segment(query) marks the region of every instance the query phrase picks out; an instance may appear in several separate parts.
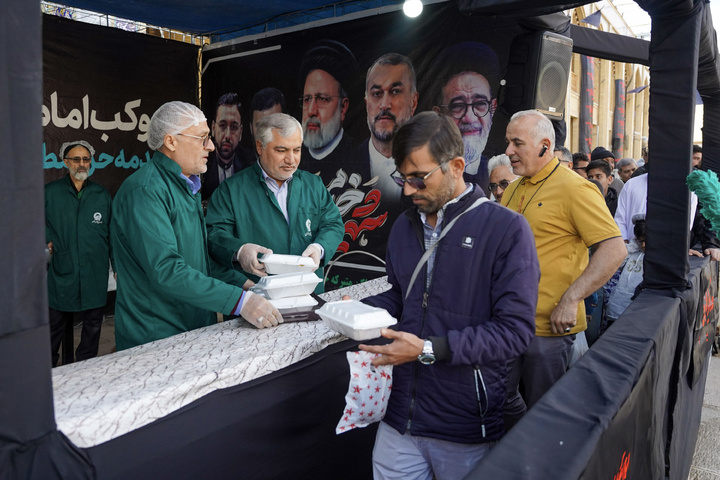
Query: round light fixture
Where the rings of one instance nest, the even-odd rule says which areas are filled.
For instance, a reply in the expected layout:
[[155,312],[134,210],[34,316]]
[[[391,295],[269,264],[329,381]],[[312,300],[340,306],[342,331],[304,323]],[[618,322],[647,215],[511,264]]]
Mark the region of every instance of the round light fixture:
[[420,15],[423,9],[423,5],[421,0],[406,0],[403,5],[403,10],[406,16],[411,17],[409,18],[414,18]]

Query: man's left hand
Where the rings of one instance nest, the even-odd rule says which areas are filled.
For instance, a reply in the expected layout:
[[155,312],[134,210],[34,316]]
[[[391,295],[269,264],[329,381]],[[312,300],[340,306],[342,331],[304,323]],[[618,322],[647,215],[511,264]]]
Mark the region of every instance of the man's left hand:
[[374,345],[359,345],[360,350],[378,354],[381,354],[371,362],[374,366],[387,365],[399,365],[417,360],[423,349],[424,341],[415,335],[410,333],[396,331],[385,328],[381,330],[381,335],[386,338],[395,340],[387,345],[378,346]]
[[311,243],[304,251],[301,256],[306,257],[310,257],[314,261],[315,265],[319,267],[321,263],[320,264],[321,258],[320,260],[321,253],[320,249],[315,245]]
[[708,248],[704,250],[705,255],[711,257],[711,260],[716,261],[720,261],[720,249],[716,248]]
[[562,297],[560,301],[551,314],[550,319],[550,325],[552,333],[560,335],[564,335],[569,332],[568,328],[572,329],[576,323],[578,303],[564,299],[566,297]]

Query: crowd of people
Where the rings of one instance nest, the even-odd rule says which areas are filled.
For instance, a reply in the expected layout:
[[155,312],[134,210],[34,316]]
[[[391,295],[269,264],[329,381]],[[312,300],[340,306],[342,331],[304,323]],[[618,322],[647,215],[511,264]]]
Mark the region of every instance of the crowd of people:
[[[487,159],[478,155],[474,174],[466,168],[467,140],[463,137],[459,116],[495,108],[487,99],[463,104],[463,112],[440,108],[414,115],[413,73],[401,55],[387,54],[368,69],[368,123],[372,132],[366,146],[373,175],[385,176],[411,206],[396,219],[387,241],[386,268],[390,290],[362,301],[383,308],[400,320],[396,328],[381,331],[389,343],[359,346],[377,355],[375,365],[394,365],[392,395],[377,434],[372,464],[377,478],[462,478],[568,370],[589,322],[585,300],[602,291],[603,330],[609,328],[631,301],[642,279],[648,163],[646,148],[641,172],[635,159],[617,160],[606,148],[596,147],[589,157],[556,144],[553,124],[534,109],[515,113],[506,128],[506,153]],[[106,294],[109,262],[118,276],[115,315],[116,348],[122,350],[216,323],[218,314],[241,317],[258,329],[276,327],[284,318],[265,298],[248,290],[265,274],[258,255],[273,252],[311,257],[321,272],[345,235],[342,215],[316,167],[344,142],[341,128],[328,136],[318,107],[335,102],[340,126],[344,109],[341,83],[325,70],[308,69],[301,122],[284,112],[283,94],[268,88],[255,95],[251,120],[254,152],[238,148],[243,116],[236,95],[221,96],[210,122],[198,107],[179,101],[164,103],[152,116],[147,136],[153,159],[123,182],[112,202],[106,189],[87,179],[94,148],[85,141],[68,142],[60,149],[69,175],[46,186],[46,221],[49,254],[48,285],[54,366],[62,336],[74,313],[80,312],[84,325],[77,360],[95,357]],[[695,208],[692,230],[698,244],[688,253],[720,260],[720,245]],[[407,94],[406,112],[389,115],[393,101]],[[451,102],[452,75],[437,102]],[[331,79],[338,95],[312,88]],[[391,167],[371,160],[379,155],[392,161]],[[334,148],[324,149],[330,135]]]

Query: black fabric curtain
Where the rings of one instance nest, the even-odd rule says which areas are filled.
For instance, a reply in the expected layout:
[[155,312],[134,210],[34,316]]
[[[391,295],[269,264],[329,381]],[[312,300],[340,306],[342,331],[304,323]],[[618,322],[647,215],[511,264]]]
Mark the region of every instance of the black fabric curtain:
[[687,287],[690,210],[690,193],[683,179],[691,172],[691,146],[693,142],[693,131],[698,64],[698,52],[703,4],[698,2],[686,17],[659,15],[653,18],[651,46],[650,67],[653,76],[650,86],[649,135],[648,143],[652,168],[648,184],[647,227],[646,255],[644,262],[644,283],[647,288],[672,288],[683,290]]

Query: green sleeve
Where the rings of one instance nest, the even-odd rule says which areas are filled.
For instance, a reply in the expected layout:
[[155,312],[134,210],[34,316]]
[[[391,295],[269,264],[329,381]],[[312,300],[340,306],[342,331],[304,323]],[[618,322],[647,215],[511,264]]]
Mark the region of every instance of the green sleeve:
[[[172,298],[210,311],[230,314],[242,295],[242,289],[208,276],[207,251],[204,245],[193,245],[181,252],[177,238],[205,238],[203,234],[188,229],[198,228],[198,222],[187,222],[184,232],[180,226],[174,227],[171,221],[172,202],[151,188],[141,187],[128,192],[125,199],[129,208],[121,209],[116,205],[115,217],[116,227],[123,231],[115,231],[121,242],[127,249],[126,254],[131,255],[141,268],[151,286],[159,292],[163,297]],[[205,266],[207,273],[198,269]],[[199,228],[205,229],[201,221]]]

